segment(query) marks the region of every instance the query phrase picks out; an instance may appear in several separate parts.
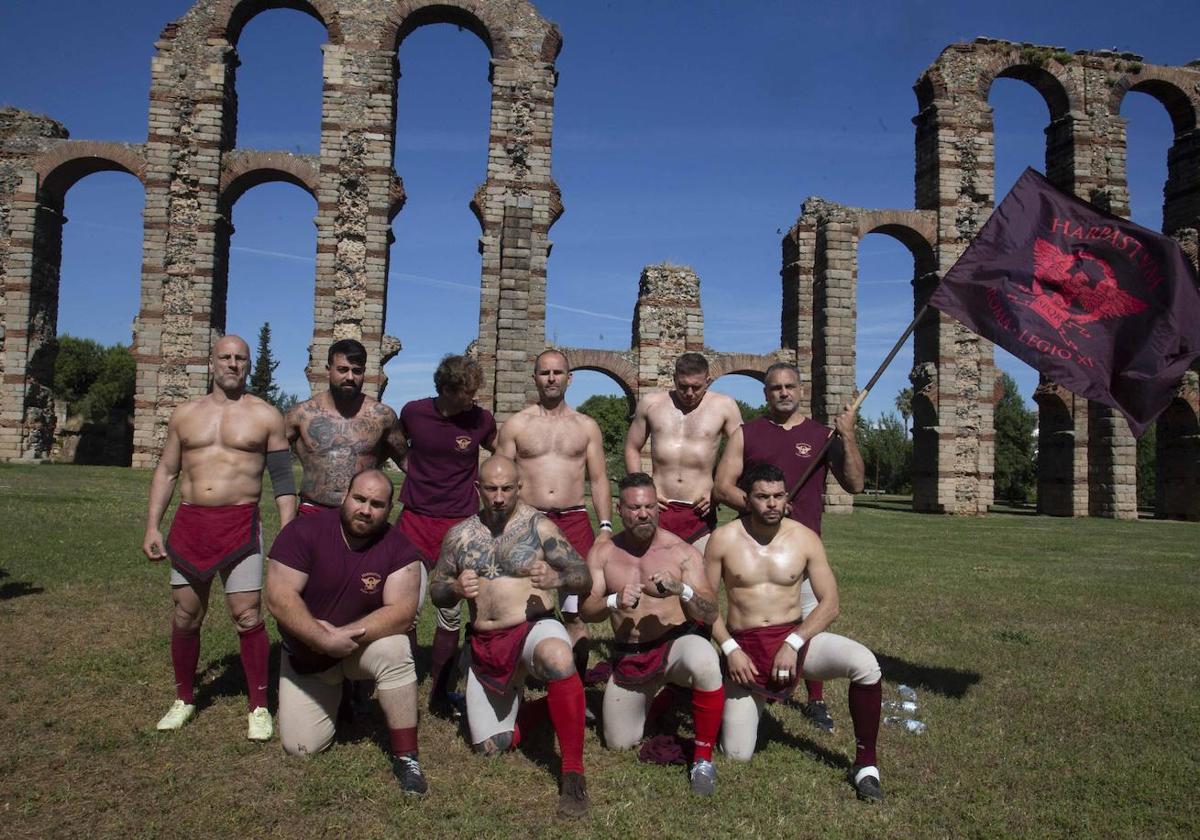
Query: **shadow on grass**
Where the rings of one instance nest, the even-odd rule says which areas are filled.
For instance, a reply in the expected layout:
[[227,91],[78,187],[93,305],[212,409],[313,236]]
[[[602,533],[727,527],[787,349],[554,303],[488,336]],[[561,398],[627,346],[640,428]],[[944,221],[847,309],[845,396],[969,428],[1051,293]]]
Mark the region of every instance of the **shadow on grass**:
[[[244,672],[242,667],[240,653],[229,653],[217,660],[209,662],[199,674],[195,686],[195,702],[198,712],[212,705],[220,697],[247,697],[247,686]],[[268,708],[276,711],[281,648],[279,641],[271,642],[268,663]]]
[[[39,594],[45,591],[42,587],[31,583],[27,581],[7,581],[0,585],[0,601],[5,601],[24,596],[34,594]],[[0,569],[0,580],[9,578],[10,574],[6,570]]]
[[982,675],[976,672],[910,662],[884,653],[876,652],[876,657],[881,667],[885,679],[917,688],[922,688],[949,698],[962,699],[972,686],[982,681]]
[[785,745],[809,754],[824,764],[836,770],[847,770],[851,765],[851,760],[841,753],[832,750],[808,738],[800,736],[786,730],[778,719],[764,709],[760,722],[756,751],[760,750],[764,744],[771,741]]

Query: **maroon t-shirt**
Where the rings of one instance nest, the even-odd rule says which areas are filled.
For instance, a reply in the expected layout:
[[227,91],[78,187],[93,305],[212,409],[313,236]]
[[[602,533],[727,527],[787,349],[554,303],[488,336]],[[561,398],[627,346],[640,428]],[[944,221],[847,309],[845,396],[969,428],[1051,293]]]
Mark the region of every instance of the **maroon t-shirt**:
[[478,406],[449,417],[443,417],[436,409],[433,397],[407,403],[401,410],[400,418],[409,439],[407,474],[399,497],[405,507],[423,515],[445,518],[464,518],[472,515],[479,509],[479,500],[474,486],[478,473],[479,448],[496,430],[495,419],[490,412]]
[[[268,552],[270,559],[309,575],[300,597],[313,617],[340,627],[353,622],[383,606],[384,583],[391,574],[414,562],[423,562],[423,555],[398,528],[390,526],[370,544],[359,550],[349,549],[343,537],[339,508],[293,519],[279,534]],[[311,673],[331,667],[337,660],[312,650],[281,627],[283,643],[298,673]]]
[[[817,421],[807,418],[796,426],[786,429],[772,422],[766,416],[742,425],[744,447],[743,454],[743,472],[760,463],[770,463],[782,470],[789,491],[794,487],[821,449],[831,430]],[[822,499],[828,467],[826,459],[815,470],[792,502],[791,518],[820,534],[823,505]]]

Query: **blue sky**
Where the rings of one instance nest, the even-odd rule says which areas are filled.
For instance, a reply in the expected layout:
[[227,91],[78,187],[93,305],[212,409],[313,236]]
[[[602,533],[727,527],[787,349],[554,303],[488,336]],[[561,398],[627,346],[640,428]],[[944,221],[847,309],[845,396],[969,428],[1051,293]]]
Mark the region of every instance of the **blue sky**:
[[[1200,7],[1194,1],[1090,4],[836,3],[633,0],[545,0],[534,5],[563,31],[554,126],[553,170],[567,211],[551,231],[547,337],[565,345],[626,349],[640,269],[663,259],[693,267],[700,277],[708,345],[718,349],[764,353],[779,344],[780,239],[811,194],[858,207],[912,208],[914,82],[945,46],[981,35],[1079,49],[1115,48],[1142,54],[1149,63],[1182,64],[1196,58]],[[442,354],[461,351],[475,335],[478,320],[479,228],[467,204],[484,175],[489,105],[486,47],[470,32],[444,25],[420,28],[401,45],[396,164],[410,198],[394,224],[387,328],[406,348],[386,369],[390,380],[385,400],[394,405],[432,393],[431,372]],[[186,0],[123,0],[118,18],[109,2],[8,0],[0,20],[0,101],[62,120],[76,138],[142,142],[145,138],[150,59],[158,32],[190,6]],[[311,330],[316,206],[306,193],[288,184],[267,184],[249,191],[234,207],[228,328],[253,340],[262,322],[270,320],[284,389],[308,394],[303,372]],[[82,180],[67,196],[59,330],[108,342],[127,341],[138,304],[142,191],[130,176],[106,172]],[[299,12],[272,9],[249,22],[238,45],[239,146],[315,153],[319,144],[322,26]],[[872,234],[860,244],[858,382],[864,385],[911,315],[911,258],[901,244]],[[1171,128],[1163,107],[1145,95],[1130,94],[1121,112],[1129,120],[1129,175],[1133,218],[1158,229]],[[1043,169],[1046,106],[1032,88],[1013,80],[997,80],[989,100],[995,112],[998,197],[1028,165]],[[890,410],[912,362],[906,348],[865,403],[867,416]],[[571,401],[617,390],[604,376],[583,371],[576,378]],[[998,350],[997,362],[1015,376],[1027,401],[1037,380],[1032,370]],[[757,405],[762,391],[746,377],[726,377],[714,386]]]

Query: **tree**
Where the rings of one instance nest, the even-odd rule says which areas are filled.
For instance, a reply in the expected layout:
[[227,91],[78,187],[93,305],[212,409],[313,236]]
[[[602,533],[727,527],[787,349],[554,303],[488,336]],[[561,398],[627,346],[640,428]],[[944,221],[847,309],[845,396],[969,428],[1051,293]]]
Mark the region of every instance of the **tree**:
[[274,360],[271,348],[271,330],[269,322],[264,322],[260,330],[254,366],[247,389],[249,393],[253,394],[277,406],[280,398],[280,388],[274,380],[274,374],[279,365],[278,361]]
[[906,436],[909,428],[908,422],[912,414],[912,405],[913,391],[911,387],[904,387],[897,395],[895,399],[895,405],[901,416],[904,422],[904,427]]
[[136,364],[128,347],[118,344],[107,348],[92,339],[84,339],[63,335],[58,338],[53,390],[57,398],[65,402],[68,415],[83,417],[85,421],[98,423],[106,421],[113,409],[132,412],[136,378]]
[[747,423],[753,420],[760,418],[766,414],[767,408],[765,404],[757,407],[753,407],[746,403],[740,400],[735,400],[741,414],[743,423]]
[[612,395],[594,395],[581,404],[577,410],[596,421],[601,430],[608,474],[610,478],[619,480],[626,475],[624,460],[624,445],[630,421],[629,404],[625,397]]
[[1137,441],[1137,504],[1139,508],[1153,508],[1156,504],[1156,454],[1157,423],[1152,423]]
[[1037,422],[1036,413],[1027,409],[1014,380],[1006,373],[1001,372],[999,380],[1000,392],[994,411],[995,443],[994,474],[995,498],[1023,502],[1030,498],[1033,492],[1036,475],[1033,432]]
[[859,415],[856,420],[856,439],[864,462],[866,485],[887,494],[902,494],[911,492],[912,443],[901,420],[895,414],[886,414],[871,422]]

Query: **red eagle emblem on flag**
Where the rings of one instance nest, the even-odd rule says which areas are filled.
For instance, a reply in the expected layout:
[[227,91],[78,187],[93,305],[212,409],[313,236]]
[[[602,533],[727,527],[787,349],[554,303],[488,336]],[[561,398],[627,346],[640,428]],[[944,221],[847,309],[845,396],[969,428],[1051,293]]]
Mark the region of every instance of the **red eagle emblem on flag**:
[[1061,250],[1054,244],[1039,238],[1034,241],[1034,268],[1029,300],[1009,295],[1013,302],[1027,306],[1055,329],[1064,342],[1073,349],[1079,348],[1067,333],[1071,332],[1085,339],[1092,337],[1084,325],[1096,321],[1137,314],[1147,309],[1147,303],[1119,288],[1114,271],[1107,262],[1085,251],[1069,252]]

